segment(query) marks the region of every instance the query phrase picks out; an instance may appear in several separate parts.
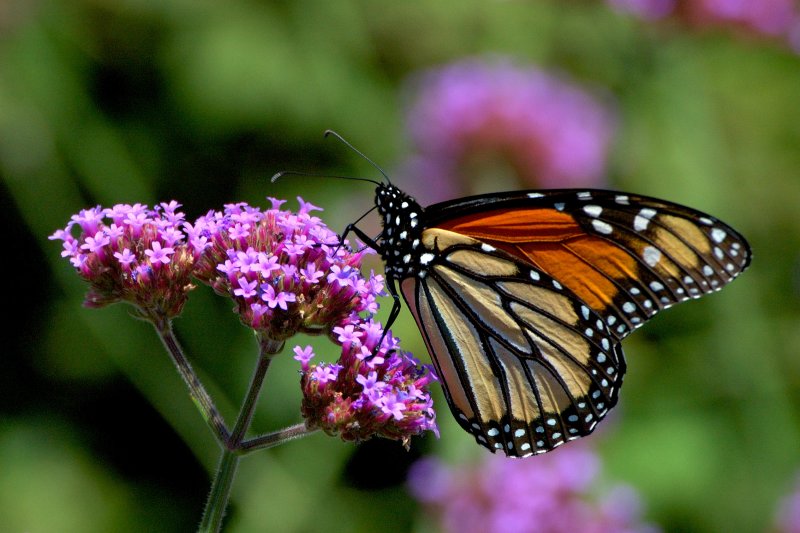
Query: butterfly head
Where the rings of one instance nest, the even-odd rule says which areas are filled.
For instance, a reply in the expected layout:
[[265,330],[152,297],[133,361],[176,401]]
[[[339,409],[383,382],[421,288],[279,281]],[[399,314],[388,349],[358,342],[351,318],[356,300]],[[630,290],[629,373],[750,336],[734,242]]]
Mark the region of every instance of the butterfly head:
[[383,231],[381,235],[379,251],[385,263],[387,276],[399,279],[415,274],[418,270],[417,259],[420,253],[420,239],[423,228],[422,219],[424,210],[414,198],[392,185],[381,183],[376,189],[375,203],[383,225]]

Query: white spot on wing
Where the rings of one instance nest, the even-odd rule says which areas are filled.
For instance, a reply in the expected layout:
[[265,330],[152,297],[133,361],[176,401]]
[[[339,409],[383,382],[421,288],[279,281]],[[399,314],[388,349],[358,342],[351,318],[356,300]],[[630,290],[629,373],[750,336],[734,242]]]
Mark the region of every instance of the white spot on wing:
[[654,247],[650,246],[646,246],[642,253],[642,257],[647,264],[651,267],[653,267],[660,261],[661,257],[661,251]]
[[593,219],[592,224],[593,228],[599,233],[607,235],[611,234],[614,231],[611,225],[603,221],[598,219]]
[[656,210],[648,208],[644,208],[634,217],[634,229],[637,231],[644,231],[648,227],[650,219],[652,219],[656,214]]
[[496,248],[488,244],[484,243],[481,244],[481,249],[485,252],[492,252],[496,250]]
[[726,238],[727,234],[725,231],[719,228],[714,228],[711,232],[711,236],[715,243],[720,243]]
[[540,198],[544,196],[543,194],[536,192],[532,192],[527,194],[527,196],[530,198]]
[[432,261],[435,257],[435,255],[431,253],[425,253],[420,256],[420,263],[424,265],[426,265]]
[[592,204],[591,205],[587,205],[583,207],[584,212],[588,215],[595,218],[601,215],[603,210],[601,206]]

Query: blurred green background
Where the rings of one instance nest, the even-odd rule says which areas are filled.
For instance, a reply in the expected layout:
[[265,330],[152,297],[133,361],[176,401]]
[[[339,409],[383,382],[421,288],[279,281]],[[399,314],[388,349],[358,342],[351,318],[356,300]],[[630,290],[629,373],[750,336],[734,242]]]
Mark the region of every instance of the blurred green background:
[[[607,172],[610,186],[688,204],[724,219],[750,239],[755,257],[751,270],[720,294],[667,311],[626,341],[629,369],[616,418],[594,438],[608,478],[633,484],[645,501],[647,519],[668,531],[761,531],[770,528],[778,501],[792,487],[800,461],[800,57],[774,43],[737,38],[734,31],[697,32],[671,23],[652,25],[614,12],[600,2],[368,1],[8,0],[0,5],[0,190],[7,244],[3,262],[6,308],[0,359],[0,532],[191,531],[198,522],[219,450],[152,331],[121,306],[89,311],[80,306],[84,287],[48,236],[81,208],[98,204],[181,201],[189,219],[234,200],[263,205],[265,195],[305,199],[327,208],[323,219],[337,230],[372,206],[372,190],[362,185],[300,178],[268,183],[277,170],[296,169],[374,177],[375,170],[321,132],[334,128],[392,173],[410,152],[404,114],[409,100],[408,78],[423,70],[479,54],[504,54],[520,62],[567,74],[575,83],[605,89],[619,120]],[[403,484],[407,465],[423,454],[436,454],[451,461],[475,461],[486,452],[453,423],[439,395],[440,439],[420,439],[408,453],[393,443],[373,441],[358,447],[319,435],[244,459],[235,486],[228,531],[372,531],[418,531],[426,528]],[[231,304],[200,288],[175,326],[192,360],[230,420],[243,394],[256,352],[253,339],[230,312]],[[298,364],[286,355],[271,370],[254,427],[264,432],[299,421]],[[409,314],[394,328],[407,348],[428,359]],[[320,354],[329,345],[315,338]]]

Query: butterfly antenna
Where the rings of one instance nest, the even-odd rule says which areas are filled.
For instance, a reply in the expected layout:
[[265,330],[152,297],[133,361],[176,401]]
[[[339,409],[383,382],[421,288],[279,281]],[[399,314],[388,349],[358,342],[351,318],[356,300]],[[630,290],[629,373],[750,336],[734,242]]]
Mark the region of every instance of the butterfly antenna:
[[381,185],[381,183],[369,178],[350,176],[334,175],[321,173],[317,173],[294,171],[282,171],[273,175],[270,181],[273,183],[284,176],[320,177],[327,178],[340,179],[369,182],[377,186]]
[[368,162],[381,173],[387,183],[391,185],[391,182],[386,172],[378,165],[372,160],[346,140],[342,136],[336,132],[332,130],[326,130],[324,134],[325,137],[332,135],[346,146]]

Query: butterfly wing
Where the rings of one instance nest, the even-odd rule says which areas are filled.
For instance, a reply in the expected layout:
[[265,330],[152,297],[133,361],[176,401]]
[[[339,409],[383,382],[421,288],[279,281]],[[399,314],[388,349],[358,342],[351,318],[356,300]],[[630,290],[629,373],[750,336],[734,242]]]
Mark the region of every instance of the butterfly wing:
[[588,434],[616,402],[626,365],[619,341],[664,308],[720,289],[748,267],[751,250],[742,236],[718,219],[684,206],[647,197],[597,190],[556,190],[485,195],[437,204],[426,208],[419,253],[420,271],[401,280],[401,290],[417,321],[442,382],[449,405],[459,423],[487,448],[516,457],[549,451],[564,442]]
[[548,451],[567,441],[589,434],[615,403],[625,370],[623,354],[606,323],[567,288],[543,271],[485,243],[461,234],[436,228],[427,228],[422,234],[426,268],[424,276],[409,277],[402,281],[401,290],[416,319],[438,372],[450,407],[459,423],[476,437],[478,442],[493,451],[500,450],[511,456],[525,456]]
[[750,261],[750,249],[744,238],[730,226],[704,213],[676,204],[647,197],[600,190],[554,190],[486,195],[432,205],[426,211],[428,228],[446,229],[478,240],[504,251],[524,264],[529,264],[559,281],[606,322],[616,339],[622,339],[658,312],[680,302],[719,290],[746,269]]

